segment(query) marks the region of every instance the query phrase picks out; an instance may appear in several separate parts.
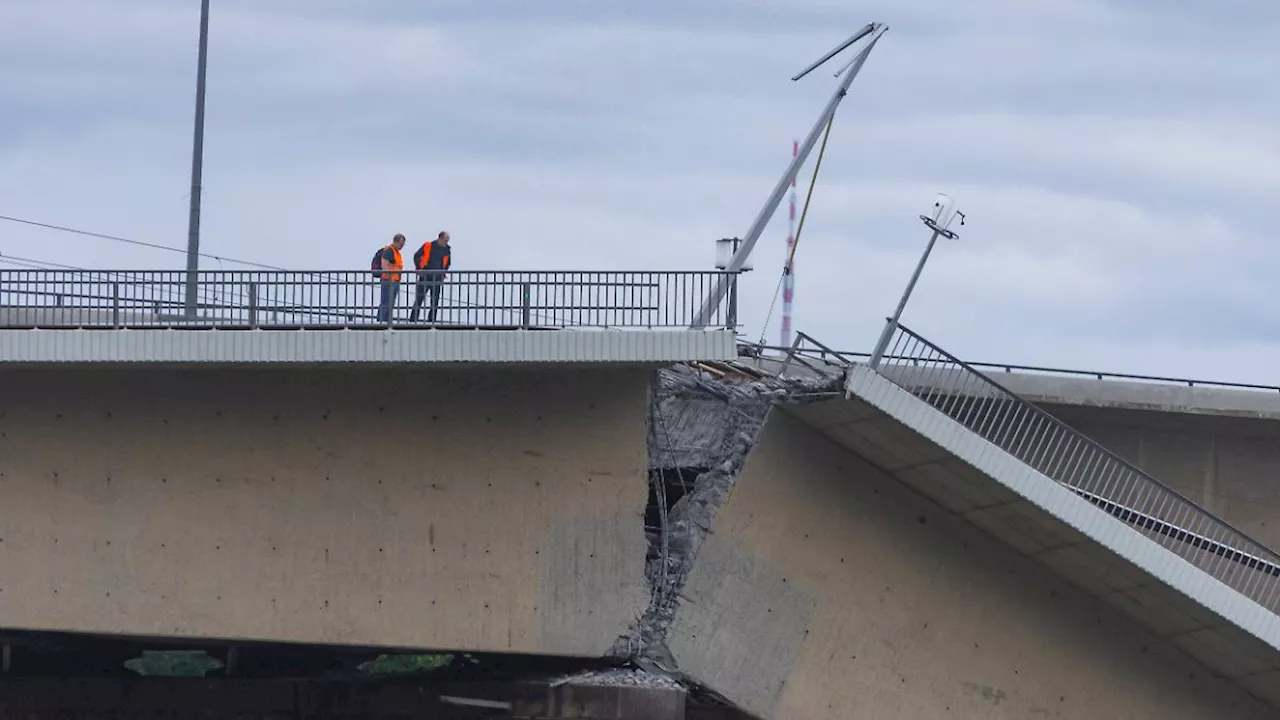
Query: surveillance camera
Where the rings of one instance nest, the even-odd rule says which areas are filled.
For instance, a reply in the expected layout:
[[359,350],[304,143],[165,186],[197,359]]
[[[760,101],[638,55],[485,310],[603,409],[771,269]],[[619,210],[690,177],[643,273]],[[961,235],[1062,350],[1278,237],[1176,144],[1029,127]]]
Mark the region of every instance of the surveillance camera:
[[930,213],[929,218],[938,228],[946,228],[950,223],[956,213],[955,204],[953,200],[947,195],[942,193],[938,193]]

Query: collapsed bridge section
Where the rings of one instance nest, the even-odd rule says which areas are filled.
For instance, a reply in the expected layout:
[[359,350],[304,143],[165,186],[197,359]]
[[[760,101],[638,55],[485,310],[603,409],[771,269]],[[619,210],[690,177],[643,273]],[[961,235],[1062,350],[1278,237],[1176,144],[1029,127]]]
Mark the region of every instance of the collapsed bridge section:
[[[796,393],[773,411],[690,571],[668,642],[680,667],[763,717],[803,717],[836,712],[892,717],[1158,716],[1183,718],[1270,717],[1277,670],[1273,581],[1274,554],[1062,424],[931,346],[894,355],[914,358],[876,370],[852,362],[826,367],[844,383],[844,393]],[[917,380],[939,364],[965,384]]]

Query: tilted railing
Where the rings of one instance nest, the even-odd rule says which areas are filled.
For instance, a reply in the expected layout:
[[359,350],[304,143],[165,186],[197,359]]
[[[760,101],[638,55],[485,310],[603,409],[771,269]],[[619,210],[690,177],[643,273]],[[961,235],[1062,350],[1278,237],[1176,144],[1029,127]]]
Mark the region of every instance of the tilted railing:
[[[831,365],[846,366],[859,362],[866,354],[846,353],[832,349],[803,332],[797,332],[793,344],[788,348],[761,345],[741,346],[756,355],[765,350],[785,350],[781,364],[777,371],[779,376],[785,376],[793,363],[807,368],[820,374],[826,374],[832,370]],[[809,363],[806,358],[817,361]]]
[[1047,477],[1063,485],[1266,608],[1280,611],[1280,556],[1034,404],[1018,396],[909,329],[899,326],[877,371],[885,377]]
[[[0,270],[0,328],[269,327],[410,327],[428,325],[429,294],[414,321],[410,319],[419,288],[413,271],[403,273],[389,321],[378,318],[383,283],[368,271],[198,271],[194,309],[187,304],[187,272],[180,271]],[[722,273],[693,271],[463,271],[450,272],[443,284],[434,325],[511,328],[686,328]],[[736,324],[727,307],[720,309],[708,327],[732,327]]]
[[[971,367],[994,374],[1008,374],[1019,373],[1093,379],[1103,381],[1128,381],[1161,385],[1178,385],[1193,388],[1215,388],[1250,391],[1280,392],[1280,386],[1251,383],[1209,380],[1183,377],[1128,373],[1004,363],[975,361],[965,361]],[[782,356],[788,364],[803,358],[809,358],[820,363],[836,363],[865,362],[872,356],[871,352],[832,349],[801,333],[797,333],[797,342],[790,347],[753,343],[742,343],[740,347],[757,355],[767,352],[776,356]],[[893,358],[899,361],[910,361],[910,358]]]

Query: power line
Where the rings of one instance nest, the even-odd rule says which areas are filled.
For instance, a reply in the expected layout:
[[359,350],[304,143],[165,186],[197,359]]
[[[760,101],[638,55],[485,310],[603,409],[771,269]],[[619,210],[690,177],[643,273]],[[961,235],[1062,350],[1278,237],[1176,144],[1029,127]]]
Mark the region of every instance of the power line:
[[[188,254],[185,249],[112,235],[41,222],[28,219],[4,215],[0,215],[0,220],[25,225],[83,236],[119,242],[137,246],[177,253]],[[284,268],[245,260],[199,252],[198,256],[225,262],[229,262],[265,270],[284,271]]]
[[[0,220],[93,238],[109,240],[143,247],[185,254],[189,251],[179,248],[102,233],[46,223],[24,218],[4,215],[0,215]],[[9,262],[5,264],[35,269],[60,269],[80,273],[104,273],[113,274],[131,281],[143,279],[126,273],[94,270],[52,262],[29,259],[0,253],[0,258],[8,258],[18,262]],[[199,256],[225,262],[229,262],[269,271],[291,272],[282,267],[199,252]],[[313,272],[303,272],[301,276],[322,278],[324,276]],[[215,291],[214,299],[227,291]],[[209,297],[206,290],[205,298]]]
[[0,253],[0,262],[15,265],[24,265],[36,269],[61,269],[88,272],[103,272],[101,271],[91,271],[86,269],[64,264],[49,261],[39,260]]
[[49,269],[47,265],[39,264],[34,264],[23,259],[6,256],[0,256],[0,264],[8,265],[21,268],[40,270]]
[[[29,270],[57,272],[65,271],[77,275],[90,277],[89,284],[96,281],[92,278],[102,277],[147,285],[156,285],[157,281],[142,276],[136,272],[126,272],[89,269],[50,261],[46,261],[0,253],[0,263]],[[238,292],[221,289],[201,289],[203,299],[213,302],[225,302],[230,292],[234,298],[239,296]]]

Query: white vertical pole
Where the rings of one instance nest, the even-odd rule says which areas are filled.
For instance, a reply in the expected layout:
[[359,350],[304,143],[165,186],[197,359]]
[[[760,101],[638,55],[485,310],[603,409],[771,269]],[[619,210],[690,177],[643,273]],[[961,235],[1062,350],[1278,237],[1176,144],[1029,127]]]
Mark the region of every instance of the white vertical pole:
[[[793,175],[791,184],[788,233],[786,241],[786,251],[787,263],[784,268],[783,293],[783,303],[780,346],[785,348],[791,346],[792,328],[792,317],[794,290],[794,278],[793,251],[795,243],[796,201],[796,177]],[[799,153],[799,140],[793,140],[793,162]]]

